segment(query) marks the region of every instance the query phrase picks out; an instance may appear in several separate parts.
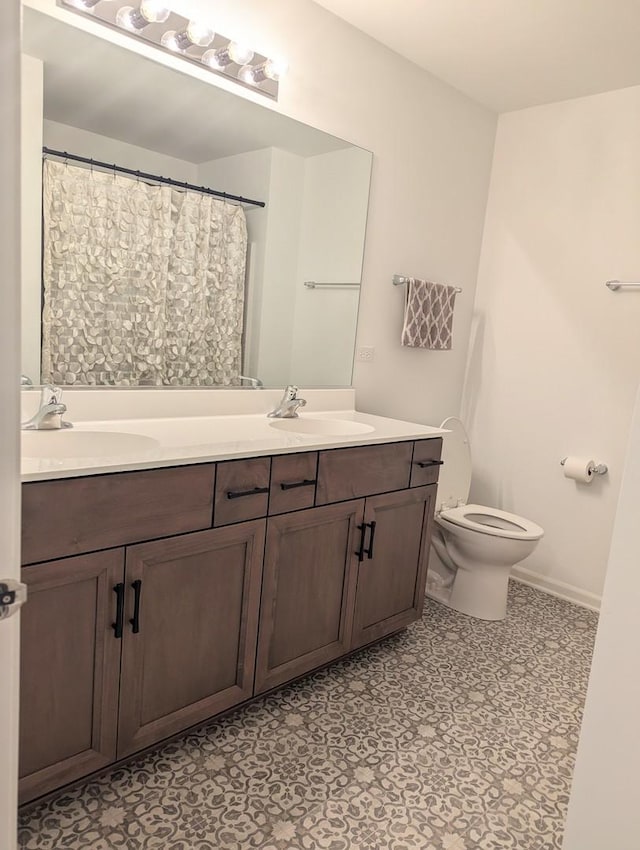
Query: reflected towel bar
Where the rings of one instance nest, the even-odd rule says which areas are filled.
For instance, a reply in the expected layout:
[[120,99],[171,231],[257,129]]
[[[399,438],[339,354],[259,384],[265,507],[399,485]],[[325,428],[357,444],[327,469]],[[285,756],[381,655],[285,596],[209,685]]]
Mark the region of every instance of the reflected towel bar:
[[[410,278],[402,275],[394,274],[392,280],[393,286],[400,286],[406,284]],[[459,287],[454,287],[456,293],[461,293],[463,290]]]
[[617,280],[609,280],[604,284],[612,291],[616,291],[622,288],[640,288],[640,282],[625,282]]
[[328,282],[304,281],[304,286],[309,289],[324,288],[340,288],[344,287],[349,288],[356,288],[360,287],[360,282],[334,282],[336,283]]

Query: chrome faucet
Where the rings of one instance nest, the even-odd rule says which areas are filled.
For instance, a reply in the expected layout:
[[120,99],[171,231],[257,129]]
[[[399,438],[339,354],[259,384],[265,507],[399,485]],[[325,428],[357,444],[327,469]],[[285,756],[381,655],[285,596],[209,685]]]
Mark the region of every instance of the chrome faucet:
[[306,405],[306,400],[297,396],[298,390],[298,386],[290,385],[285,388],[283,396],[279,404],[274,410],[267,414],[270,418],[293,418],[298,417],[297,409]]
[[41,390],[40,405],[38,411],[29,419],[21,424],[21,430],[49,430],[71,428],[73,427],[72,423],[62,420],[63,413],[66,413],[67,407],[61,400],[62,396],[62,391],[60,388],[48,385],[44,385]]

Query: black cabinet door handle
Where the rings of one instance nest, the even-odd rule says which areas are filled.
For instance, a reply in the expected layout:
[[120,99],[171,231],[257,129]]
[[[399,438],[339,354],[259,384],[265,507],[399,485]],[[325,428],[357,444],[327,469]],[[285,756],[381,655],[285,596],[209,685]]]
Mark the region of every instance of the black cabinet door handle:
[[372,559],[374,555],[374,542],[376,527],[376,521],[372,521],[366,524],[370,529],[370,534],[369,545],[368,549],[364,550],[367,555],[368,559]]
[[134,591],[134,610],[133,617],[129,621],[132,626],[132,632],[136,635],[140,630],[140,607],[141,589],[142,581],[139,579],[132,582],[131,586]]
[[117,584],[113,587],[113,591],[116,593],[117,600],[116,605],[116,617],[115,622],[112,623],[115,638],[121,639],[123,634],[124,612],[124,606],[125,586],[123,582]]
[[297,482],[285,483],[281,483],[280,486],[283,491],[289,490],[291,489],[309,486],[313,486],[317,483],[315,479],[306,479]]
[[269,487],[257,487],[250,490],[244,491],[227,491],[227,499],[233,499],[260,494],[269,493]]
[[365,536],[366,534],[367,525],[368,524],[364,523],[357,526],[358,530],[360,530],[361,534],[359,549],[355,553],[358,557],[358,561],[362,563],[366,551],[364,547]]
[[415,463],[421,468],[425,468],[442,465],[445,463],[441,460],[427,460],[425,461],[416,461]]

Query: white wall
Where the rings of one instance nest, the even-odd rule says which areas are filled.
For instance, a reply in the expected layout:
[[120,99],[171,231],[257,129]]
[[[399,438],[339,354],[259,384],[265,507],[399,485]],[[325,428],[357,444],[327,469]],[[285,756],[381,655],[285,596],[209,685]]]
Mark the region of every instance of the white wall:
[[[637,280],[640,273],[640,159],[637,141],[640,136],[640,86],[601,95],[505,114],[499,121],[479,276],[475,321],[463,413],[469,424],[474,461],[473,499],[530,517],[545,529],[545,538],[524,565],[533,579],[583,601],[596,603],[601,593],[638,376],[640,348],[640,296],[637,292],[611,293],[603,283],[610,278]],[[568,454],[589,456],[609,465],[610,474],[586,487],[565,479],[558,461]]]
[[640,808],[638,804],[638,765],[640,761],[640,736],[638,732],[638,718],[640,714],[640,678],[638,674],[638,647],[640,643],[640,539],[638,535],[638,507],[640,503],[640,393],[632,426],[611,550],[574,777],[563,848],[567,850],[637,850],[640,840]]
[[293,316],[295,303],[295,292],[304,167],[304,160],[298,156],[274,147],[271,152],[271,162],[269,196],[269,209],[264,257],[259,349],[257,362],[258,374],[266,386],[277,386],[290,382],[289,372],[291,353]]
[[[206,0],[176,0],[175,11],[210,16],[221,33],[249,43],[268,55],[286,55],[291,69],[282,83],[277,110],[372,151],[374,160],[357,343],[376,346],[375,361],[356,364],[354,379],[360,409],[432,424],[459,410],[482,232],[496,120],[493,114],[308,0],[273,0],[267,4],[257,0],[219,0],[213,9]],[[394,272],[424,276],[462,286],[465,293],[458,299],[453,352],[431,352],[402,348],[399,343],[403,303],[402,292],[390,283]]]
[[299,156],[277,148],[269,148],[211,161],[198,167],[201,180],[217,181],[217,185],[233,187],[233,192],[268,202],[265,209],[247,210],[248,234],[253,247],[251,259],[251,276],[247,300],[244,369],[246,375],[260,378],[266,386],[278,386],[289,383],[297,265],[305,160]]
[[35,384],[39,383],[41,365],[40,360],[41,337],[40,330],[41,300],[41,240],[43,123],[42,119],[43,97],[43,65],[41,61],[23,54],[21,66],[21,86],[23,95],[21,99],[21,231],[23,236],[21,250],[21,270],[23,285],[22,302],[21,369]]
[[308,158],[305,162],[304,189],[297,277],[295,292],[295,309],[291,358],[292,381],[302,386],[327,385],[351,385],[352,370],[359,295],[359,288],[311,289],[304,287],[304,281],[359,283],[362,275],[362,252],[365,236],[371,165],[369,154],[357,148],[348,148]]
[[94,133],[75,127],[44,119],[43,136],[45,146],[57,150],[67,151],[82,156],[120,165],[126,168],[162,175],[186,182],[194,182],[197,178],[197,166],[193,163],[112,138]]

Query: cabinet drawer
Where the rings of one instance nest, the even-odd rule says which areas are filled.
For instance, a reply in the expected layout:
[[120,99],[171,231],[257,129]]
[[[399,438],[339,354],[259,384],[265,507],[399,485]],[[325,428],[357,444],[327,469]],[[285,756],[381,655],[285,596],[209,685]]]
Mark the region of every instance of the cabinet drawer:
[[413,487],[437,483],[441,464],[442,438],[417,441],[414,445],[414,450],[410,486]]
[[269,509],[269,514],[279,514],[314,506],[318,456],[317,452],[272,457],[272,466]]
[[22,486],[22,563],[26,564],[58,558],[211,527],[213,500],[214,464],[28,483]]
[[268,503],[271,458],[255,458],[255,459],[232,461],[219,463],[217,467],[214,515],[214,527],[266,516]]
[[320,505],[380,493],[407,488],[409,483],[413,443],[395,443],[382,445],[357,447],[320,452],[319,460],[316,504]]

